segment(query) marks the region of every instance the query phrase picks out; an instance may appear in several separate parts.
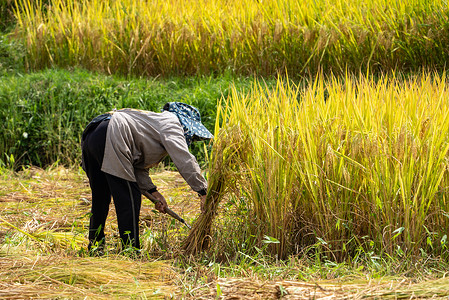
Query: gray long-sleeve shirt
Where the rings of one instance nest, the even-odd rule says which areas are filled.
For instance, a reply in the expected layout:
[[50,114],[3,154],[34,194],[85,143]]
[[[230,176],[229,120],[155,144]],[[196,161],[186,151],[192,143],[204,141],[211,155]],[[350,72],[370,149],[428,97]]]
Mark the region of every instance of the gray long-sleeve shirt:
[[193,190],[197,192],[207,188],[207,182],[201,174],[201,170],[195,157],[189,152],[182,127],[176,115],[167,111],[160,113],[130,109],[123,109],[114,112],[108,125],[102,171],[129,181],[136,182],[142,191],[146,191],[156,187],[149,176],[149,168],[156,165],[168,154],[171,158],[180,173]]

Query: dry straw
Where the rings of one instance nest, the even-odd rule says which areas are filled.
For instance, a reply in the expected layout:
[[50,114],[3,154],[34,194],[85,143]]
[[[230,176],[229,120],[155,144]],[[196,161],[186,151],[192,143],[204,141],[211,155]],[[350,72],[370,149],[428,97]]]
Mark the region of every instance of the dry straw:
[[254,279],[228,278],[222,279],[221,277],[217,282],[215,289],[208,294],[201,297],[197,297],[197,299],[209,299],[221,293],[223,297],[231,297],[241,299],[254,299],[256,294],[258,299],[276,299],[280,298],[287,299],[374,299],[423,298],[444,298],[449,296],[447,280],[432,280],[422,283],[417,283],[413,280],[407,279],[398,280],[394,282],[383,279],[373,280],[369,284],[358,282],[353,282],[337,283],[330,281],[318,281],[313,283],[293,281],[261,281]]
[[[77,169],[68,170],[62,167],[50,168],[46,170],[29,167],[17,173],[5,169],[0,170],[0,279],[0,287],[2,298],[12,299],[37,298],[85,298],[100,299],[123,298],[153,298],[176,297],[180,292],[175,282],[179,275],[167,260],[161,261],[160,248],[169,255],[179,247],[179,233],[164,224],[160,221],[169,219],[165,216],[149,212],[154,206],[147,201],[143,201],[142,219],[151,218],[154,224],[143,224],[142,244],[144,249],[140,258],[118,250],[118,231],[115,218],[115,213],[111,210],[105,231],[109,238],[104,257],[87,257],[87,236],[90,206],[88,204],[90,197],[87,179],[84,174]],[[155,175],[157,182],[161,176],[169,182],[174,182],[175,176],[162,173]],[[163,236],[148,235],[152,232],[169,235],[169,246],[159,244],[165,243]],[[156,240],[153,245],[149,245],[149,239]]]
[[9,299],[38,298],[88,298],[103,299],[136,297],[160,299],[169,294],[174,295],[179,293],[173,282],[176,275],[175,271],[167,264],[161,261],[147,262],[132,261],[123,257],[91,258],[67,257],[48,254],[37,254],[30,251],[12,255],[7,254],[0,250],[2,257],[0,272],[2,279],[2,297]]

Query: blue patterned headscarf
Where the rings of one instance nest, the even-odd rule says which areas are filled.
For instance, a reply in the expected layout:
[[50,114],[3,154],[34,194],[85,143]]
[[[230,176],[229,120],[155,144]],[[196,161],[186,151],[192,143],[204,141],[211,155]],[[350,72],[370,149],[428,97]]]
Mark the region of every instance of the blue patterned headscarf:
[[170,102],[165,105],[163,109],[173,113],[177,116],[184,130],[184,134],[186,139],[187,145],[190,145],[192,141],[206,140],[214,137],[201,122],[200,112],[194,107],[184,103],[180,102]]

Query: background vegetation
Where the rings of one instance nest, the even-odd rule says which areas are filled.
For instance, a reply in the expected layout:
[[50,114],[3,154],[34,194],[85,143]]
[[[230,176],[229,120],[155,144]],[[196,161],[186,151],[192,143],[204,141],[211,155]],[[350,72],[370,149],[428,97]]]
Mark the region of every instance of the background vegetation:
[[[80,160],[80,139],[83,129],[93,117],[116,108],[131,107],[159,112],[165,103],[171,101],[182,101],[198,107],[202,115],[202,122],[212,131],[215,121],[217,100],[227,95],[232,85],[241,89],[250,88],[251,78],[234,79],[230,76],[186,78],[176,77],[165,80],[137,79],[124,79],[101,75],[95,75],[82,70],[57,70],[53,69],[27,74],[5,74],[0,77],[0,117],[4,122],[4,129],[0,137],[0,161],[12,167],[23,165],[47,166],[57,162],[67,166],[77,164]],[[192,151],[204,163],[204,148],[193,144]]]
[[5,31],[8,27],[12,26],[15,22],[13,10],[13,0],[0,0],[0,32]]
[[106,73],[144,76],[218,74],[226,70],[242,75],[255,74],[268,76],[286,72],[291,76],[314,75],[319,70],[341,74],[347,71],[356,72],[380,72],[393,69],[406,72],[429,68],[444,69],[449,57],[449,29],[448,6],[445,1],[360,0],[356,1],[336,0],[320,0],[304,2],[293,0],[266,0],[262,1],[214,0],[139,1],[135,0],[73,0],[41,1],[19,0],[17,36],[23,40],[27,50],[27,66],[32,69],[39,69],[50,66],[77,66]]

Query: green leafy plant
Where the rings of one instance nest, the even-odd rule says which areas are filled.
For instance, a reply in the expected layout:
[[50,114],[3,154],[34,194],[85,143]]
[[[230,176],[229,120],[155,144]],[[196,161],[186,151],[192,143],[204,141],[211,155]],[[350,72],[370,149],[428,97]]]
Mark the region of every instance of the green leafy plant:
[[[6,163],[5,159],[13,155],[15,159],[15,166],[30,165],[45,167],[57,162],[64,165],[76,165],[81,159],[80,141],[83,130],[90,120],[96,116],[105,112],[126,107],[160,112],[165,103],[171,101],[179,101],[191,104],[199,108],[205,126],[213,130],[216,114],[216,104],[219,99],[229,93],[231,85],[239,86],[243,90],[250,86],[251,79],[235,79],[227,74],[220,77],[174,78],[163,80],[129,79],[92,74],[80,69],[72,70],[49,70],[28,74],[20,74],[8,73],[0,76],[0,116],[5,123],[0,136],[0,153],[4,153],[0,160]],[[206,151],[202,144],[192,146],[192,151],[204,166]]]

